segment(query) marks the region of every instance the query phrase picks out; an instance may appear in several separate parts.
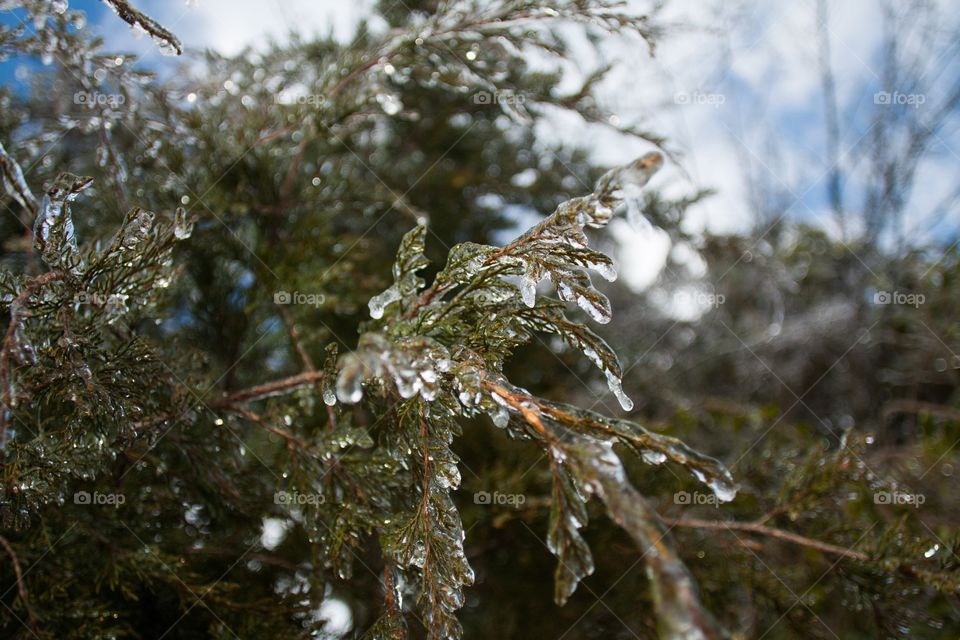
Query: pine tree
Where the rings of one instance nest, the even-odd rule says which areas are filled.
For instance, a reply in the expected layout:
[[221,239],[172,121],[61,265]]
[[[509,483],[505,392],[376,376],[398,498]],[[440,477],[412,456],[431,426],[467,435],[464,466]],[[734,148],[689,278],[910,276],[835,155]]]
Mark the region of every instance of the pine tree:
[[[696,197],[672,203],[644,189],[668,153],[660,136],[625,127],[655,149],[627,165],[604,170],[591,164],[583,150],[540,148],[531,124],[550,109],[565,109],[597,125],[610,120],[591,95],[600,72],[572,95],[558,93],[559,73],[534,72],[523,60],[531,52],[562,59],[570,54],[553,26],[575,22],[594,34],[619,35],[645,47],[661,35],[656,16],[635,16],[615,2],[507,0],[384,5],[385,30],[362,26],[351,43],[299,40],[229,59],[207,53],[200,71],[158,82],[130,57],[107,52],[64,1],[3,2],[16,24],[0,32],[2,56],[41,59],[52,71],[37,75],[27,95],[4,93],[0,156],[6,209],[0,294],[8,319],[0,356],[2,470],[3,632],[6,637],[323,637],[325,601],[348,603],[355,638],[453,638],[511,633],[492,619],[502,612],[519,637],[558,637],[572,624],[543,612],[522,624],[524,604],[484,592],[478,613],[464,605],[500,563],[471,552],[472,541],[497,540],[496,527],[534,528],[556,560],[551,596],[559,606],[572,601],[587,576],[623,561],[646,567],[642,590],[619,591],[645,637],[718,638],[744,626],[737,612],[745,567],[692,567],[681,530],[771,538],[843,564],[845,581],[878,606],[910,634],[930,617],[941,627],[959,624],[947,597],[957,592],[956,542],[936,549],[873,511],[849,512],[836,496],[875,490],[884,483],[858,464],[862,451],[852,438],[806,449],[776,437],[736,480],[724,464],[677,439],[683,420],[663,431],[555,399],[566,395],[520,364],[545,339],[574,366],[589,365],[624,412],[636,417],[622,363],[595,326],[610,323],[614,307],[593,279],[616,279],[614,260],[596,247],[614,215],[646,216],[675,235],[682,212]],[[737,519],[720,522],[667,516],[662,499],[699,487]],[[177,37],[125,1],[109,0],[119,19],[149,34],[165,54],[181,53]],[[512,483],[530,504],[490,522],[487,489]],[[506,204],[551,213],[527,229],[517,229]],[[755,588],[779,604],[783,589],[766,575]],[[509,179],[529,170],[541,176],[530,188]],[[543,567],[518,556],[516,576]],[[265,521],[279,539],[264,542]],[[735,502],[739,484],[751,490]]]

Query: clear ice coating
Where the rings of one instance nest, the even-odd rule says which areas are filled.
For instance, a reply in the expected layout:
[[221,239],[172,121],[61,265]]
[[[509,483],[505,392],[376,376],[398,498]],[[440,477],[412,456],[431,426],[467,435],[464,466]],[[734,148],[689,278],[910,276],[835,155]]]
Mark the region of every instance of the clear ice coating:
[[0,173],[5,190],[23,207],[32,212],[37,211],[37,204],[36,199],[26,182],[21,168],[13,158],[9,156],[0,142]]
[[154,20],[133,7],[125,0],[104,0],[114,13],[131,26],[136,32],[148,34],[153,39],[162,55],[174,56],[182,54],[182,45],[174,35]]
[[89,177],[82,177],[67,173],[61,173],[44,195],[33,229],[35,248],[39,251],[44,262],[52,269],[65,269],[78,276],[84,267],[80,256],[69,205],[81,191],[89,187],[93,180]]
[[697,479],[708,486],[720,502],[729,502],[735,499],[738,490],[736,485],[730,478],[715,476],[709,478],[703,473],[696,469],[692,469],[692,473]]
[[603,278],[609,282],[613,282],[617,280],[618,274],[615,268],[610,264],[602,262],[590,262],[587,266],[601,275]]
[[381,293],[371,298],[368,303],[370,314],[373,319],[379,319],[383,317],[385,310],[388,305],[401,299],[402,295],[398,285],[394,284]]
[[634,405],[633,401],[626,395],[622,388],[622,379],[608,370],[604,372],[609,389],[614,394],[621,406],[626,411],[630,411],[633,409]]
[[140,209],[134,209],[128,215],[128,221],[123,230],[122,243],[123,247],[129,249],[134,248],[148,238],[153,226],[155,215],[153,212]]

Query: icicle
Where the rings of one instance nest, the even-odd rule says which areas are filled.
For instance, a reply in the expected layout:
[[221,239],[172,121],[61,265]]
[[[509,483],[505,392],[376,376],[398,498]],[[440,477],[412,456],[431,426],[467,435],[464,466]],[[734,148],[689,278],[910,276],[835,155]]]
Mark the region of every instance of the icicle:
[[383,317],[385,309],[388,305],[401,299],[402,295],[398,286],[394,284],[386,290],[370,299],[368,303],[370,314],[373,319],[379,319]]
[[613,282],[617,280],[618,274],[616,270],[612,265],[604,263],[593,263],[593,262],[586,265],[598,273],[608,282]]
[[182,240],[189,238],[192,234],[194,224],[192,219],[188,215],[183,207],[178,207],[175,213],[173,230],[176,238]]
[[622,382],[620,378],[609,371],[605,371],[608,386],[611,391],[617,398],[620,404],[625,411],[630,411],[633,409],[634,405],[633,401],[625,394],[622,388]]
[[610,322],[611,318],[610,314],[604,310],[596,306],[590,299],[582,295],[578,295],[576,301],[579,307],[589,315],[590,315],[593,320],[601,324],[605,324]]

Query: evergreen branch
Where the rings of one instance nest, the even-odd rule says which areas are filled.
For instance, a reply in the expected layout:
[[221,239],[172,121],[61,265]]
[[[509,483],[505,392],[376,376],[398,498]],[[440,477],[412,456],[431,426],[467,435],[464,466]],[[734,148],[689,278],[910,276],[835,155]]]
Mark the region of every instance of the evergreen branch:
[[12,353],[15,349],[16,338],[22,327],[23,316],[28,300],[38,289],[47,284],[65,279],[69,275],[63,271],[50,271],[38,276],[28,279],[19,295],[9,304],[10,318],[0,349],[0,386],[2,390],[3,406],[5,410],[0,411],[0,443],[5,442],[9,410],[14,404],[15,399],[12,394],[10,363]]

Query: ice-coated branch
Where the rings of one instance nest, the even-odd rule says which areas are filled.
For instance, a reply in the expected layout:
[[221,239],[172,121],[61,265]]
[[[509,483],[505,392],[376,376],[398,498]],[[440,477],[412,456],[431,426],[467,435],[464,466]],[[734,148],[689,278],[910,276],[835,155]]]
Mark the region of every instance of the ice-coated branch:
[[38,204],[36,199],[26,182],[22,169],[19,165],[6,151],[2,143],[0,143],[0,172],[5,190],[23,207],[35,217],[38,210]]
[[178,38],[156,21],[130,5],[127,0],[103,0],[119,17],[130,25],[134,30],[148,34],[154,41],[163,55],[173,56],[182,54],[182,46]]

